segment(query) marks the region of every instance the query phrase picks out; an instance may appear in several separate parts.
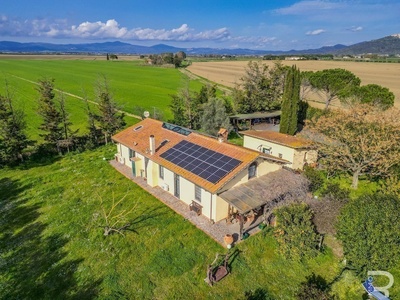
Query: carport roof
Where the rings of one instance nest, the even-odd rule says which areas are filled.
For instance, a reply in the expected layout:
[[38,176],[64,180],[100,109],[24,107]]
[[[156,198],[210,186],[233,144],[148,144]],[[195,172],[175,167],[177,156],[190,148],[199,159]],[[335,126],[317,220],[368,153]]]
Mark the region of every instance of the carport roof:
[[238,114],[229,116],[230,119],[241,120],[258,119],[267,118],[276,117],[281,115],[281,111],[272,111],[268,112],[260,112],[245,114]]

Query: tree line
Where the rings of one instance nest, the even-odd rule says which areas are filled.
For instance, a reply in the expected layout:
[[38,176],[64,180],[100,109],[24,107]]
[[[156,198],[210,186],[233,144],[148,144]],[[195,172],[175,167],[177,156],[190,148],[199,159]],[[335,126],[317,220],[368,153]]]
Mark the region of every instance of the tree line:
[[150,64],[155,65],[162,65],[167,64],[174,65],[176,69],[177,68],[181,67],[183,62],[186,58],[186,53],[182,51],[178,51],[177,53],[168,52],[159,54],[152,54],[148,56],[147,60]]
[[92,149],[102,144],[109,142],[111,136],[125,125],[124,119],[124,115],[117,112],[117,106],[110,91],[106,78],[98,82],[96,86],[96,98],[98,105],[98,112],[94,112],[89,104],[88,99],[84,99],[86,103],[87,123],[88,134],[78,135],[78,130],[72,130],[72,124],[69,119],[69,114],[66,109],[65,96],[61,90],[57,95],[54,83],[54,79],[43,78],[38,80],[38,86],[35,90],[38,92],[37,111],[40,116],[42,121],[39,127],[43,141],[41,142],[30,140],[25,133],[26,127],[25,116],[23,110],[14,108],[14,100],[8,90],[7,86],[5,95],[0,95],[0,165],[10,165],[18,163],[24,160],[24,153],[30,147],[33,153],[39,155],[43,154],[47,155],[62,154],[75,150]]

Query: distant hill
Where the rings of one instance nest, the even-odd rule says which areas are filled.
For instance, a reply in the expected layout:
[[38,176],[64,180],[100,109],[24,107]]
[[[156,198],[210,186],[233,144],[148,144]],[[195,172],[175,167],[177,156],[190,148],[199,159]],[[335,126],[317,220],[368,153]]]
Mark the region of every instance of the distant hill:
[[183,51],[190,55],[208,55],[212,54],[221,55],[289,55],[322,54],[333,54],[352,55],[369,53],[380,54],[400,54],[400,35],[398,34],[367,42],[359,43],[351,46],[347,46],[339,44],[334,46],[311,49],[283,51],[259,50],[235,48],[236,49],[212,48],[180,48],[162,44],[151,46],[141,46],[117,41],[113,42],[78,44],[63,44],[41,43],[23,43],[7,41],[0,41],[0,52],[5,53],[84,53],[103,54],[107,53],[124,54],[157,54],[167,52],[174,52]]
[[397,55],[395,54],[400,54],[400,34],[393,34],[395,35],[388,36],[378,39],[370,41],[363,42],[346,47],[335,52],[335,54],[346,54],[350,55],[365,54],[369,53],[374,54],[392,54]]

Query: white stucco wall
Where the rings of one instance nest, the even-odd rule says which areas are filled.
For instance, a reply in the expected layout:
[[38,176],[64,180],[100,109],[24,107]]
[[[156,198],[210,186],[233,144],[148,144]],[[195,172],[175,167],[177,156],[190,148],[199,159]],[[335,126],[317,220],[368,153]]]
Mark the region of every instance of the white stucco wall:
[[125,164],[126,166],[131,167],[131,162],[129,158],[129,148],[119,143],[117,145],[117,154],[120,156],[118,161],[121,163]]
[[274,156],[279,158],[279,154],[283,154],[281,158],[289,161],[293,164],[294,154],[294,149],[289,147],[277,144],[259,139],[245,135],[244,138],[244,147],[245,147],[258,151],[262,152],[262,148],[270,148],[270,152],[269,154]]
[[[205,190],[201,188],[201,201],[196,201],[195,198],[195,184],[180,176],[180,189],[179,193],[180,195],[179,199],[185,203],[185,204],[190,205],[194,201],[198,202],[202,207],[202,214],[208,218],[215,220],[216,216],[216,205],[215,200],[216,196]],[[158,185],[163,188],[166,184],[168,187],[168,192],[174,196],[175,192],[174,173],[168,169],[164,168],[164,179],[158,178]],[[159,169],[157,164],[157,175],[159,178]]]

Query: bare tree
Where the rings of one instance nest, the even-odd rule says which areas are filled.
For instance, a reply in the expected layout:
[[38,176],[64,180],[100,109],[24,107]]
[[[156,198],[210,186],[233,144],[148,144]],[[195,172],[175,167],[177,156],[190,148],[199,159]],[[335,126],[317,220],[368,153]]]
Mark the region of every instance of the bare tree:
[[132,225],[129,219],[131,217],[131,213],[136,209],[138,203],[136,203],[130,207],[126,208],[122,208],[125,200],[128,195],[124,195],[121,199],[115,202],[115,198],[113,193],[112,200],[112,204],[110,209],[106,209],[104,202],[101,196],[99,196],[101,203],[102,216],[102,220],[103,224],[98,226],[104,229],[104,235],[107,236],[114,233],[118,233],[124,235],[123,231],[128,229]]

